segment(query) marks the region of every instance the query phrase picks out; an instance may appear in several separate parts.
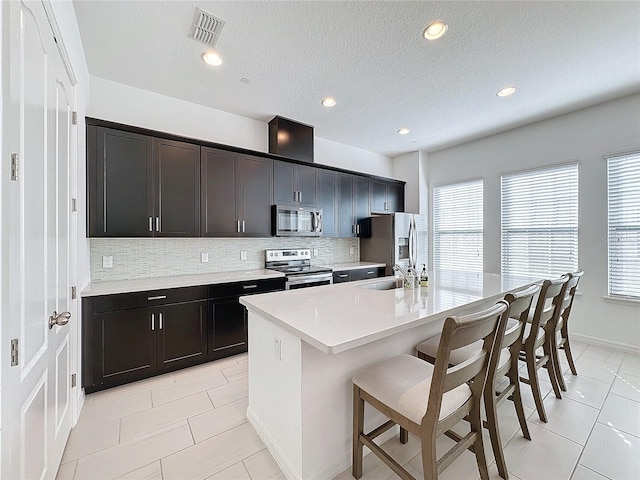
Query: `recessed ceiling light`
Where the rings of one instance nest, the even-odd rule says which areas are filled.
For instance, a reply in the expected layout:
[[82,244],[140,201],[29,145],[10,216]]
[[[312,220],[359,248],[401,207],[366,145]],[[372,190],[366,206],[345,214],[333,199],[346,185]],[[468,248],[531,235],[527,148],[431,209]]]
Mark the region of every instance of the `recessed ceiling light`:
[[406,128],[400,128],[397,133],[401,135],[405,135],[409,133],[410,133],[410,129]]
[[323,106],[328,107],[332,107],[336,105],[336,101],[334,98],[330,97],[325,97],[321,102]]
[[433,40],[437,39],[441,37],[446,33],[448,29],[448,25],[442,21],[437,21],[432,23],[426,27],[423,33],[423,37],[428,40]]
[[512,95],[516,90],[516,87],[510,86],[511,87],[506,87],[500,90],[495,94],[500,97],[504,97]]
[[217,52],[213,51],[207,51],[209,52],[204,52],[201,57],[204,62],[210,65],[214,66],[218,66],[222,64],[222,60],[220,56]]
[[250,79],[245,77],[242,77],[240,80],[241,82],[245,84],[249,84],[250,83]]

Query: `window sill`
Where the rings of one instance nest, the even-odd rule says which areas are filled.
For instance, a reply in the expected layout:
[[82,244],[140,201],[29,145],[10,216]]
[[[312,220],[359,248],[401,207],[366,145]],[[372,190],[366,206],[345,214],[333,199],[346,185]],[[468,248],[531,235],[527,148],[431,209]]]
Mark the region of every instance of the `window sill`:
[[640,299],[636,299],[620,297],[604,295],[603,298],[606,301],[614,303],[620,303],[624,304],[637,306],[640,307]]

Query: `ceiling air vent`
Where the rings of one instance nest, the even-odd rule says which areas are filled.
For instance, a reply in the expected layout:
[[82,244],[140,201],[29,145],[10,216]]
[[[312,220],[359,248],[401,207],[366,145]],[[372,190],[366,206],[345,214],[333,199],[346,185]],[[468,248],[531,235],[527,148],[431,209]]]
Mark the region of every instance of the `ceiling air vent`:
[[214,47],[224,26],[225,22],[209,13],[204,11],[200,8],[196,8],[194,20],[189,37],[208,46]]

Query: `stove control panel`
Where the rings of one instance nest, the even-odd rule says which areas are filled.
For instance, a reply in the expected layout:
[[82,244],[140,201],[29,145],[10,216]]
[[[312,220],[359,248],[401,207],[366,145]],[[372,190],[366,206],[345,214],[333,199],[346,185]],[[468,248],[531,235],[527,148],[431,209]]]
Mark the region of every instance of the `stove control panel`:
[[287,250],[265,250],[266,258],[266,262],[277,261],[300,260],[306,260],[311,259],[311,249],[289,249]]

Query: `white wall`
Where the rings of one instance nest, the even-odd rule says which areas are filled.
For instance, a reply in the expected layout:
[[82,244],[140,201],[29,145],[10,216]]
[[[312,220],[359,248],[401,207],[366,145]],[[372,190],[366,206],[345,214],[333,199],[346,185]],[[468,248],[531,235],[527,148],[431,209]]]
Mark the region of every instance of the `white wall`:
[[429,186],[480,177],[484,178],[484,271],[500,272],[500,174],[575,160],[579,160],[579,265],[586,271],[579,287],[582,295],[575,302],[571,320],[571,331],[595,341],[640,349],[640,304],[603,299],[607,292],[607,203],[605,154],[640,149],[640,95],[633,95],[451,148],[429,154]]
[[[268,152],[268,125],[264,122],[203,106],[111,81],[92,75],[88,116],[101,119],[213,142],[264,152]],[[314,143],[314,159],[316,163],[383,176],[391,176],[391,158],[379,154],[316,137]]]

